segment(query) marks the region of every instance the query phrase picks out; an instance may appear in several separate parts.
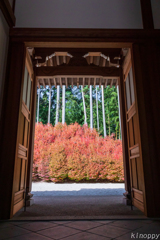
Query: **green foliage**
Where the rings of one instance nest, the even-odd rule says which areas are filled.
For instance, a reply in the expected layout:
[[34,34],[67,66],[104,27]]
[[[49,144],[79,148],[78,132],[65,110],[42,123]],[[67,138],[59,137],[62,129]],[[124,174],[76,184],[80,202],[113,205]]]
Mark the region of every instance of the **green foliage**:
[[[105,113],[106,127],[107,131],[107,135],[111,136],[112,133],[114,133],[116,139],[120,139],[120,132],[119,113],[118,104],[117,89],[114,87],[110,88],[109,86],[104,89]],[[84,112],[82,96],[81,88],[73,87],[69,86],[66,90],[66,97],[65,120],[67,125],[77,122],[82,126],[84,123]],[[48,86],[45,90],[42,86],[40,92],[40,101],[39,118],[39,122],[42,122],[43,124],[47,124],[48,120],[49,92]],[[51,104],[51,116],[50,121],[53,126],[55,125],[56,112],[56,108],[57,90],[53,85],[52,87]],[[102,96],[101,89],[98,88],[98,99],[99,121],[99,132],[103,137],[103,125],[102,104],[102,100],[101,102]],[[90,95],[88,86],[85,86],[83,90],[84,94],[86,108],[87,118],[87,123],[90,127]],[[93,90],[92,98],[93,104],[93,125],[97,130],[97,121],[96,98],[96,89],[92,88]],[[62,122],[62,90],[60,87],[59,118],[59,122]]]
[[79,89],[75,89],[74,92],[72,90],[70,86],[67,90],[66,88],[66,103],[65,120],[67,125],[71,125],[69,124],[77,122],[81,125],[85,124],[84,123],[83,117],[83,111],[81,103],[82,103],[82,99],[80,97],[80,100],[77,96],[80,92],[80,90]]
[[[40,89],[40,95],[39,112],[39,122],[42,122],[43,124],[47,124],[48,120],[48,116],[49,100],[49,90],[48,86],[45,90],[42,86]],[[56,108],[57,91],[57,89],[53,86],[52,85],[51,100],[51,116],[50,120],[53,125],[55,124],[55,120],[56,114],[55,116]],[[38,97],[37,100],[38,102]]]

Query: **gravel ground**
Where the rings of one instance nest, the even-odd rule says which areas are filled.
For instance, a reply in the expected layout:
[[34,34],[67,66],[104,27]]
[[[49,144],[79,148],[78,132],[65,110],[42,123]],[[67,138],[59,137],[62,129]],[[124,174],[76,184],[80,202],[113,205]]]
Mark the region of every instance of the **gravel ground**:
[[62,183],[64,184],[59,183],[55,183],[37,182],[39,183],[33,182],[32,185],[32,193],[36,196],[110,196],[108,195],[117,196],[122,196],[125,191],[124,187],[124,183]]
[[142,217],[144,214],[134,207],[132,212],[130,206],[126,206],[123,202],[124,183],[56,183],[34,182],[32,186],[32,190],[34,202],[32,206],[28,207],[26,212],[22,209],[14,216],[14,220],[55,220],[82,219],[80,220],[89,219],[111,219],[112,217],[117,219],[122,218],[132,218]]

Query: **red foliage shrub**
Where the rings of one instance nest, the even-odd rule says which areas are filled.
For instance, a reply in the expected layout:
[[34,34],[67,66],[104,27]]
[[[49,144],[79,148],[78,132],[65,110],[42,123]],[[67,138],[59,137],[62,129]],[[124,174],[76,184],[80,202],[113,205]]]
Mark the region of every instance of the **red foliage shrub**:
[[33,180],[40,179],[47,181],[62,181],[67,178],[77,181],[81,180],[100,179],[106,179],[110,181],[115,181],[120,182],[124,180],[123,166],[122,151],[122,144],[120,140],[114,140],[113,136],[104,138],[100,137],[95,129],[91,130],[87,125],[81,126],[77,123],[69,125],[59,123],[55,126],[49,125],[44,125],[40,123],[36,124],[35,137],[34,153],[33,174]]

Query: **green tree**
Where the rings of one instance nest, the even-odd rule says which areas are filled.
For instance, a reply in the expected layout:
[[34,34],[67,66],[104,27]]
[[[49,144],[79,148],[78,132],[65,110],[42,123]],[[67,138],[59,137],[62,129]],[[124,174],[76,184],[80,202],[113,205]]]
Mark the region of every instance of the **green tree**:
[[[105,112],[106,123],[107,135],[115,134],[115,138],[120,138],[120,128],[119,119],[118,102],[117,89],[113,86],[111,89],[108,85],[104,90]],[[70,86],[66,89],[66,93],[65,102],[66,100],[65,119],[67,125],[76,122],[83,126],[84,123],[84,112],[82,95],[82,91],[80,87],[78,89],[75,85],[73,88]],[[49,95],[49,86],[45,90],[42,86],[40,89],[40,102],[39,117],[39,121],[43,123],[43,124],[47,124],[48,120]],[[55,125],[56,112],[57,90],[54,86],[52,86],[51,101],[51,117],[50,121],[52,125]],[[98,101],[99,123],[99,134],[103,136],[103,127],[102,104],[102,95],[101,88],[97,88]],[[87,123],[90,127],[90,98],[89,89],[86,85],[83,89],[85,101],[87,117]],[[93,88],[92,100],[93,102],[93,127],[97,129],[97,120],[96,97],[96,89]],[[60,99],[59,106],[60,104],[59,113],[59,122],[63,121],[62,120],[62,90],[60,87]]]
[[107,87],[104,91],[105,105],[106,123],[107,127],[107,133],[109,136],[113,133],[115,133],[116,136],[114,137],[118,138],[119,136],[120,131],[119,122],[119,113],[118,108],[119,110],[118,102],[117,89],[113,86],[111,89],[108,85]]

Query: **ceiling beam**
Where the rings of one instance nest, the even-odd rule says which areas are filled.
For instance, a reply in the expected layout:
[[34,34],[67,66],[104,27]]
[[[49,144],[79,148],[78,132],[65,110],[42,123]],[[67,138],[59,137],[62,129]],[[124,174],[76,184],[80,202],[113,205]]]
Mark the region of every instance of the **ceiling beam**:
[[63,65],[65,66],[49,67],[42,67],[36,68],[36,76],[39,77],[47,77],[59,75],[77,75],[90,76],[94,76],[111,77],[119,77],[120,75],[120,70],[119,68],[111,67],[104,67],[106,68],[95,66],[69,66]]
[[39,78],[37,81],[37,85],[40,90],[40,87]]
[[68,88],[68,81],[67,77],[65,78],[66,88]]
[[103,62],[102,67],[105,67],[106,63],[106,59],[104,58],[103,57]]
[[79,88],[79,76],[77,79],[77,88]]
[[[35,48],[35,56],[41,56],[42,59],[38,61],[40,62],[38,63],[44,62],[46,60],[46,56],[50,56],[54,53],[56,54],[57,50],[58,51],[62,53],[63,53],[63,59],[64,63],[67,63],[67,58],[71,59],[70,58],[70,57],[65,55],[64,51],[69,53],[70,54],[75,57],[78,53],[78,56],[82,56],[86,55],[86,53],[90,51],[90,52],[94,52],[94,54],[97,54],[97,52],[101,51],[103,55],[110,56],[110,59],[113,60],[115,56],[117,56],[121,55],[121,48],[86,48],[82,49],[84,48],[50,48],[45,47],[47,48]],[[57,56],[59,55],[54,55]]]
[[90,64],[94,63],[93,62],[93,56],[89,56],[90,60]]
[[56,78],[53,78],[54,83],[55,87],[56,89],[57,87]]
[[117,88],[119,80],[118,78],[116,81],[115,88]]
[[63,61],[66,65],[66,56],[63,56]]
[[53,66],[53,58],[50,58],[49,61],[49,66]]
[[96,86],[96,78],[94,78],[94,89]]
[[62,90],[62,78],[60,76],[59,80],[60,82],[60,86]]
[[24,42],[26,47],[45,48],[61,48],[59,49],[68,48],[80,49],[89,48],[98,48],[98,51],[103,48],[128,48],[132,47],[132,44],[143,42],[147,40],[155,40],[159,41],[160,37],[160,31],[151,29],[144,30],[140,29],[80,29],[82,30],[76,29],[64,29],[60,28],[46,29],[36,28],[38,29],[32,28],[25,28],[27,29],[19,28],[11,28],[10,31],[10,36],[13,41],[17,41]]
[[113,86],[113,78],[111,79],[110,88]]
[[56,59],[57,65],[60,65],[59,58],[59,56],[56,56]]
[[90,86],[90,76],[88,79],[88,89]]
[[44,88],[46,88],[46,84],[45,83],[44,78],[42,78],[42,83]]
[[101,88],[102,83],[102,79],[100,77],[99,84],[99,88]]
[[108,79],[105,79],[105,89],[108,83]]
[[[102,85],[104,85],[106,89],[106,87],[108,84],[111,88],[113,85],[117,86],[117,79],[119,82],[119,77],[110,77],[92,76],[83,76],[77,75],[67,76],[63,75],[65,76],[60,75],[62,76],[57,76],[53,78],[53,83],[51,80],[51,86],[54,85],[55,85],[56,88],[58,84],[59,85],[62,87],[64,85],[68,87],[68,85],[71,85],[73,89],[73,87],[74,85],[79,87],[79,85],[83,85],[83,87],[86,85],[90,86],[91,85],[95,86],[99,84],[99,87],[100,89]],[[37,86],[39,82],[39,87],[41,85],[45,86],[44,85],[43,80],[45,81],[46,78],[41,77],[41,79],[40,79],[37,77],[39,80],[39,81],[37,84]],[[49,85],[49,84],[48,80],[46,84],[45,82],[45,85]],[[85,81],[86,77],[88,79]],[[64,79],[64,81],[61,80]],[[56,81],[57,78],[57,83]],[[97,81],[98,78],[98,83]]]
[[83,89],[85,85],[85,77],[83,77]]
[[48,80],[49,86],[51,89],[51,81],[49,77]]

